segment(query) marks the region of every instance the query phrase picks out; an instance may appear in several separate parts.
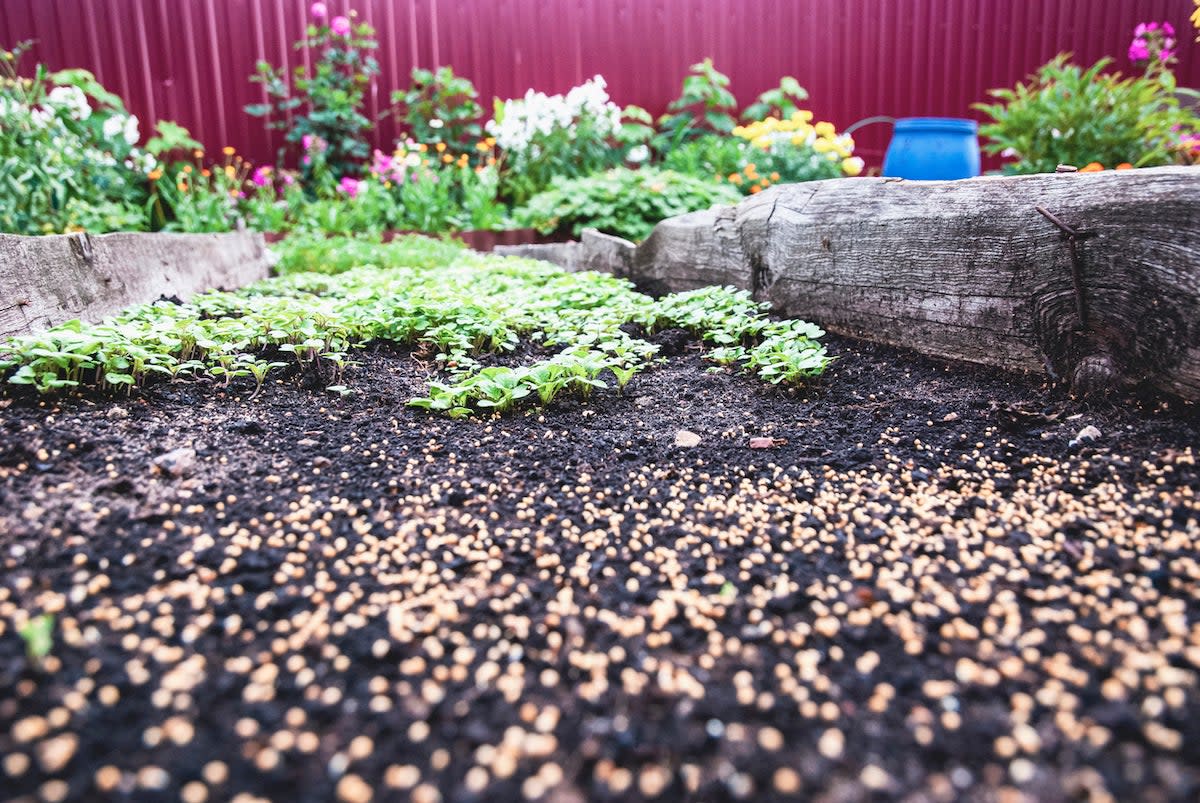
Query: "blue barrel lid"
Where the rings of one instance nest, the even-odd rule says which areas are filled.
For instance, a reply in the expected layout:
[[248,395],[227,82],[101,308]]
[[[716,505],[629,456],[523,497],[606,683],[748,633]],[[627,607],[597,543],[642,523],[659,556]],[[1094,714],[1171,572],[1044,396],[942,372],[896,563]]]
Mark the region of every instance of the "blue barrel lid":
[[907,131],[936,131],[976,135],[979,126],[975,120],[962,118],[926,117],[896,119],[894,130],[898,132]]

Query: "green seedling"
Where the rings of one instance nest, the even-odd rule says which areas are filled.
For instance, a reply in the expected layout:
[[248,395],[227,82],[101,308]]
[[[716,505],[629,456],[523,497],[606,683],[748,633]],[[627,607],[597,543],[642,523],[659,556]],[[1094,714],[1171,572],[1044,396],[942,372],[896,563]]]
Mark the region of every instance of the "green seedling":
[[24,642],[28,659],[32,662],[39,665],[51,652],[53,648],[53,633],[55,618],[52,614],[42,614],[31,619],[17,631]]

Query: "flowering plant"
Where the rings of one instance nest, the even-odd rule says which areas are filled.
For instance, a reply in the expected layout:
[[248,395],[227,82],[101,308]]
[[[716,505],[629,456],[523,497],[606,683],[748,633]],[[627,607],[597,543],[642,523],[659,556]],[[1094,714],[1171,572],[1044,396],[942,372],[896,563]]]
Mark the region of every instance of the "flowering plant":
[[24,42],[11,50],[0,50],[0,186],[15,187],[20,191],[0,193],[0,231],[34,234],[79,230],[102,231],[145,228],[146,172],[154,167],[154,158],[136,147],[140,137],[138,119],[127,112],[121,98],[109,92],[86,70],[67,70],[51,73],[38,64],[31,79],[17,75],[20,58],[30,45]]
[[854,141],[850,136],[838,133],[832,123],[823,121],[812,124],[812,112],[798,109],[786,118],[770,117],[734,128],[732,133],[750,144],[752,160],[747,163],[741,172],[728,175],[727,180],[744,188],[748,193],[755,193],[777,182],[798,182],[860,175],[864,166],[863,160],[853,155]]
[[221,232],[233,230],[237,222],[239,201],[245,197],[244,186],[250,171],[250,165],[230,146],[223,149],[223,160],[219,163],[205,166],[203,150],[195,150],[190,161],[177,162],[166,168],[157,168],[148,175],[154,187],[151,205],[155,226],[168,231],[197,232]]
[[[263,84],[267,103],[247,105],[246,110],[251,115],[269,118],[268,127],[285,131],[287,142],[299,144],[307,137],[320,139],[328,147],[323,161],[337,178],[354,171],[358,163],[369,156],[365,134],[373,125],[361,112],[366,91],[380,67],[370,52],[377,47],[372,27],[364,22],[355,26],[349,17],[341,16],[328,20],[328,10],[324,3],[316,2],[309,8],[313,19],[297,48],[307,48],[314,54],[312,71],[302,66],[296,68],[290,84],[282,68],[277,69],[265,61],[258,62],[252,81]],[[311,175],[311,165],[305,164],[301,171],[307,180]]]
[[1168,164],[1177,160],[1173,150],[1183,129],[1191,130],[1191,119],[1168,89],[1174,85],[1169,69],[1153,77],[1126,78],[1104,72],[1111,60],[1105,58],[1086,70],[1072,64],[1064,53],[1042,67],[1027,83],[1018,83],[1014,89],[996,89],[989,92],[999,103],[974,105],[993,120],[980,128],[987,152],[1015,159],[1003,168],[1006,173],[1054,172],[1059,163],[1114,165],[1129,163],[1136,167]]
[[1176,62],[1176,48],[1175,30],[1170,22],[1151,22],[1139,24],[1135,29],[1134,36],[1128,50],[1128,58],[1136,65],[1141,65],[1147,77],[1153,78],[1169,70]]
[[505,155],[505,169],[502,174],[503,190],[517,203],[521,203],[537,192],[549,186],[554,177],[588,175],[616,163],[621,156],[609,146],[609,140],[618,136],[622,125],[620,108],[610,101],[603,76],[598,75],[564,95],[549,95],[529,90],[524,97],[495,103],[494,117],[484,126]]

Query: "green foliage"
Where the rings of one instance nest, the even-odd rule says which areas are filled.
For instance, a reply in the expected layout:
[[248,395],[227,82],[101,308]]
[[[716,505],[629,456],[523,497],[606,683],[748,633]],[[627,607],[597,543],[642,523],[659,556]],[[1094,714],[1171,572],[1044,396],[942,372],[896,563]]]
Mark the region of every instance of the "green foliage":
[[688,175],[722,181],[729,175],[740,172],[748,162],[748,146],[745,141],[737,137],[706,134],[679,145],[666,154],[662,164],[664,168]]
[[[385,245],[357,239],[307,237],[282,244],[284,275],[235,292],[208,292],[184,304],[161,302],[135,307],[102,324],[68,323],[41,334],[14,338],[0,348],[0,377],[44,393],[82,386],[129,393],[155,376],[173,381],[189,378],[226,387],[236,382],[257,396],[270,376],[286,369],[318,377],[336,394],[350,392],[346,378],[351,350],[377,340],[407,345],[440,367],[425,395],[411,400],[410,405],[459,417],[478,412],[504,412],[526,403],[550,404],[566,393],[586,398],[599,388],[623,387],[654,358],[658,347],[629,333],[627,323],[651,332],[666,327],[686,327],[711,347],[712,358],[742,366],[771,382],[794,382],[819,373],[828,361],[817,328],[798,321],[771,321],[746,292],[713,287],[656,300],[636,292],[628,281],[596,273],[568,274],[548,264],[527,260],[484,256],[418,237]],[[494,365],[494,355],[512,352],[524,341],[535,356],[532,362],[516,365]],[[325,273],[294,271],[316,266]]]
[[742,119],[749,121],[761,120],[768,117],[787,118],[800,109],[798,103],[808,99],[808,93],[793,76],[783,76],[778,87],[764,91],[755,102],[742,111]]
[[577,236],[588,227],[636,241],[644,239],[658,222],[668,217],[725,203],[737,203],[741,195],[733,188],[715,181],[652,168],[637,170],[615,168],[605,173],[578,179],[556,180],[552,188],[532,198],[526,206],[514,213],[518,219],[546,233],[564,229]]
[[37,234],[84,230],[100,232],[122,229],[145,229],[147,224],[143,210],[147,195],[146,174],[154,160],[135,146],[139,138],[137,119],[128,114],[120,98],[106,90],[86,70],[66,70],[50,74],[42,64],[35,67],[32,79],[18,76],[19,61],[30,43],[21,43],[12,50],[0,50],[0,231],[23,234]]
[[402,107],[401,120],[411,138],[418,142],[430,145],[443,141],[454,155],[470,152],[483,132],[479,121],[483,111],[477,101],[477,90],[469,79],[455,75],[451,66],[443,66],[434,71],[416,68],[412,72],[412,84],[407,91],[395,90],[392,95],[392,102]]
[[660,153],[666,153],[683,142],[706,133],[729,134],[735,126],[736,98],[729,90],[730,78],[716,69],[711,58],[706,58],[703,62],[692,65],[682,84],[680,96],[668,105],[668,109],[672,114],[665,115],[659,119],[659,132],[653,140],[655,150]]
[[18,630],[18,634],[25,643],[27,657],[31,662],[38,664],[50,654],[53,648],[53,634],[55,618],[52,614],[42,614],[31,619]]
[[280,255],[274,271],[279,275],[299,273],[340,274],[357,267],[431,269],[453,262],[465,248],[456,240],[440,240],[418,235],[405,235],[383,248],[378,237],[328,237],[321,233],[297,233],[271,247]]
[[189,153],[203,150],[202,144],[192,138],[188,129],[176,123],[164,120],[156,123],[157,135],[148,140],[145,146],[145,150],[157,158],[162,158],[173,153]]
[[1003,167],[1010,174],[1053,172],[1060,162],[1080,166],[1095,162],[1107,167],[1129,162],[1136,167],[1172,163],[1173,126],[1190,122],[1163,81],[1144,78],[1127,78],[1103,72],[1111,61],[1104,58],[1086,70],[1069,62],[1069,55],[1060,54],[1024,83],[1018,83],[1014,89],[994,89],[989,93],[1001,102],[974,106],[993,120],[980,128],[987,153],[1010,155],[1017,160]]
[[[296,43],[296,49],[307,48],[313,56],[311,70],[302,65],[296,68],[289,83],[284,70],[260,60],[250,80],[263,86],[268,102],[245,106],[246,113],[268,119],[267,128],[285,131],[287,142],[301,145],[308,154],[317,149],[322,155],[322,164],[328,167],[335,180],[351,173],[370,154],[365,134],[373,125],[362,113],[365,94],[373,77],[379,73],[378,63],[369,52],[377,48],[372,27],[365,23],[358,24],[345,37],[334,33],[329,24],[308,25],[305,38]],[[305,182],[312,176],[312,161],[304,165]]]

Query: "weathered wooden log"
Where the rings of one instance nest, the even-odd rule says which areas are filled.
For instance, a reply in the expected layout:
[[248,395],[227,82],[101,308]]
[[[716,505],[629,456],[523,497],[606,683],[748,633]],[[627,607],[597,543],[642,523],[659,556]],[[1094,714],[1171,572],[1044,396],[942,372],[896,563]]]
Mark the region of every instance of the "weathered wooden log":
[[240,287],[268,276],[271,258],[260,233],[246,231],[222,234],[119,233],[100,235],[79,234],[33,237],[0,234],[0,337],[36,332],[76,317],[93,323],[132,304],[150,302],[164,295],[186,299],[207,289]]
[[841,179],[775,187],[734,207],[720,207],[663,221],[645,242],[610,267],[649,291],[678,291],[715,284],[743,287],[784,315],[806,318],[836,332],[910,348],[927,354],[1026,371],[1046,371],[1087,392],[1121,382],[1143,381],[1188,399],[1200,400],[1200,168],[1170,167],[1129,171],[983,178],[944,182],[918,182],[887,179]]

